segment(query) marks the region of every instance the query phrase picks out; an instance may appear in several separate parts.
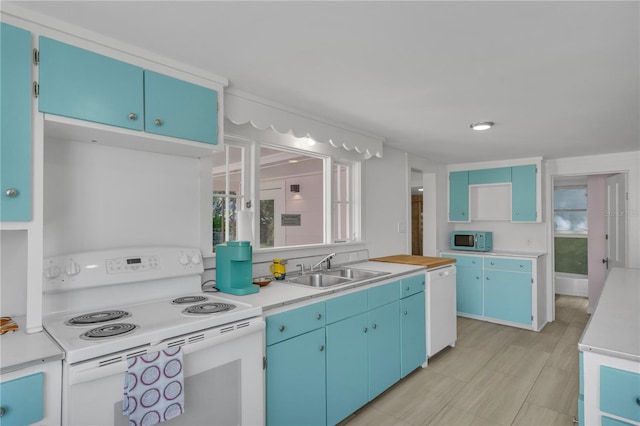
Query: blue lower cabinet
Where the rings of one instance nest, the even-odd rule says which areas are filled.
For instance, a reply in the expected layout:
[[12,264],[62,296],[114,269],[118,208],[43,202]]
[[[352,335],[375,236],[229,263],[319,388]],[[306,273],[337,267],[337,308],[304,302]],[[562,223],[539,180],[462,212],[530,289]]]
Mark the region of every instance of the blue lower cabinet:
[[266,416],[268,425],[326,425],[326,413],[325,396],[326,392],[325,381],[326,370],[325,357],[325,330],[322,328],[267,347],[266,390]]
[[377,308],[368,313],[369,326],[368,335],[368,366],[369,388],[368,392],[369,400],[373,399],[400,379],[400,362],[401,358],[400,343],[400,329],[399,300]]
[[0,383],[0,405],[4,413],[0,419],[0,424],[4,425],[17,426],[29,425],[42,420],[44,416],[43,391],[44,373],[37,373],[31,375]]
[[482,268],[468,268],[462,267],[457,269],[456,280],[456,305],[458,314],[468,314],[478,316],[482,316],[483,281],[483,273]]
[[484,293],[484,317],[491,318],[528,325],[532,324],[532,274],[505,271],[485,270]]
[[327,374],[326,378],[327,394],[327,424],[334,425],[345,418],[368,402],[368,328],[368,317],[367,312],[326,326],[326,333],[327,349],[326,358]]
[[426,360],[426,319],[425,295],[424,291],[400,300],[401,334],[401,377],[404,377],[412,371],[422,365]]
[[640,422],[640,374],[629,371],[622,370],[605,366],[600,366],[600,411],[605,412],[637,422]]

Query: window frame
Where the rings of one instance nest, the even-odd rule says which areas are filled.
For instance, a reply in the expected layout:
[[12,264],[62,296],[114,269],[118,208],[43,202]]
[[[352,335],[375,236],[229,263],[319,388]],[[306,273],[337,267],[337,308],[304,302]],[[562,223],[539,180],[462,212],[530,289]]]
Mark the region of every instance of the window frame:
[[588,221],[588,209],[586,205],[584,209],[580,208],[557,208],[555,201],[555,190],[580,189],[585,189],[585,197],[588,197],[587,186],[586,184],[584,185],[577,185],[555,186],[553,189],[554,193],[553,218],[553,230],[555,235],[564,237],[585,238],[588,236],[589,227],[587,222],[587,226],[585,230],[560,230],[556,229],[556,224],[555,220],[556,216],[556,212],[569,212],[573,211],[580,212],[585,211],[585,217]]
[[[252,212],[253,219],[249,225],[244,220],[242,226],[250,226],[251,244],[255,252],[283,251],[308,247],[321,247],[362,243],[362,222],[361,207],[362,191],[361,160],[337,159],[328,154],[272,143],[251,140],[233,135],[225,135],[225,152],[227,152],[226,145],[243,147],[242,174],[242,194],[238,195],[238,200],[237,212],[248,210]],[[323,242],[314,244],[260,248],[260,225],[259,221],[260,197],[260,151],[262,147],[300,154],[321,159],[323,163]],[[349,165],[351,177],[348,190],[353,196],[350,202],[351,238],[345,241],[334,242],[333,217],[334,196],[333,191],[333,167],[334,163]],[[237,235],[246,234],[246,230],[240,230],[240,220],[237,220]],[[227,174],[229,173],[227,160]],[[227,189],[229,185],[227,177]]]

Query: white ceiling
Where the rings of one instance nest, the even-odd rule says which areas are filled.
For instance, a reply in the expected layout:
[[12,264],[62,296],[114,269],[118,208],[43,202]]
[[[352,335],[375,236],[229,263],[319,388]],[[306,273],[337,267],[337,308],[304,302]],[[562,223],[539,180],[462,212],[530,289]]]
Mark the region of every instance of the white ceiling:
[[[21,6],[228,78],[231,87],[387,138],[384,143],[437,161],[455,163],[540,156],[555,158],[640,150],[640,56],[639,1],[584,1],[488,2],[480,1],[272,2],[98,1],[70,2],[49,1],[43,2],[19,2]],[[477,133],[469,129],[469,123],[486,120],[497,122],[492,130]]]

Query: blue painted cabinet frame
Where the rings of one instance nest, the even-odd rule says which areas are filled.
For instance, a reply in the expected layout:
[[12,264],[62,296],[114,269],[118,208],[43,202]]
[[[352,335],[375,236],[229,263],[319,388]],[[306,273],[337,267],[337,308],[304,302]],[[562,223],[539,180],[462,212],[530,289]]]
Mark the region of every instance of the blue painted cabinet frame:
[[28,31],[0,22],[1,37],[0,62],[0,100],[1,104],[0,147],[0,181],[2,185],[0,197],[0,220],[26,222],[32,219],[31,144],[31,36]]
[[0,420],[0,424],[14,426],[26,426],[37,422],[43,419],[44,415],[44,374],[40,372],[26,376],[0,383],[0,400],[4,413]]

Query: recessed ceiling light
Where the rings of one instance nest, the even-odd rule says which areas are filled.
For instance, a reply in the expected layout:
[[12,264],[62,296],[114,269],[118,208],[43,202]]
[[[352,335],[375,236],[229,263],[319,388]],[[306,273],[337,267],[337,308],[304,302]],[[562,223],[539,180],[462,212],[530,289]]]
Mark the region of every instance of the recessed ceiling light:
[[477,131],[490,129],[496,123],[487,121],[488,122],[479,122],[471,124],[470,127],[474,130],[479,130]]
[[296,163],[299,161],[295,159],[291,159],[287,161],[290,163]]

